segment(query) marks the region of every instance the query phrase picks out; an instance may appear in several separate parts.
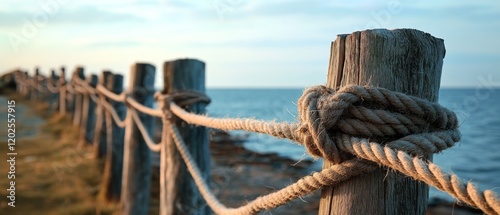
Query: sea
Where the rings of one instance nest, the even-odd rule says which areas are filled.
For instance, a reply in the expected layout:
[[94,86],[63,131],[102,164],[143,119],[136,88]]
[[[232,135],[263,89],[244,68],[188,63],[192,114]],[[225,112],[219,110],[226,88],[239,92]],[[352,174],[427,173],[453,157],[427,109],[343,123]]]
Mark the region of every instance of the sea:
[[[490,189],[500,194],[500,88],[479,87],[468,89],[441,89],[439,96],[439,103],[445,107],[455,112],[459,119],[462,138],[454,147],[434,155],[433,161],[445,171],[454,173],[464,180],[476,183],[480,189]],[[231,117],[250,118],[264,120],[270,120],[278,122],[297,122],[297,102],[303,91],[302,89],[208,89],[207,92],[212,101],[207,110],[209,116],[218,117]],[[247,140],[243,143],[245,148],[258,152],[270,152],[299,161],[306,159],[314,160],[306,152],[304,147],[290,141],[276,138],[262,134],[249,133],[242,131],[231,131],[232,135],[249,135]],[[434,197],[453,200],[452,196],[430,187],[430,197]],[[323,160],[315,160],[313,169],[321,170]]]

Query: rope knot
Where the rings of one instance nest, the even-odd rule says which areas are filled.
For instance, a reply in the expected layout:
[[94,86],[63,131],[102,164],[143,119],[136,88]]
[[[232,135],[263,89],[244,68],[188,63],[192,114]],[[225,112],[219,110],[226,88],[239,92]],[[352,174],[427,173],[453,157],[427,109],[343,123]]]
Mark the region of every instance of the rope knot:
[[298,102],[299,118],[300,122],[297,132],[311,155],[315,157],[322,157],[334,163],[341,163],[339,148],[345,151],[349,151],[349,138],[345,136],[366,138],[399,150],[403,150],[415,155],[423,155],[438,152],[452,146],[460,139],[460,134],[457,129],[458,121],[454,113],[439,105],[426,100],[381,88],[365,86],[357,86],[351,85],[335,90],[321,86],[315,86],[306,90]]
[[169,94],[162,94],[159,90],[154,96],[158,104],[159,108],[165,112],[168,119],[171,119],[173,115],[170,110],[170,103],[172,102],[176,103],[179,107],[185,107],[198,103],[210,104],[211,100],[207,95],[201,92],[195,91],[182,91],[176,92]]

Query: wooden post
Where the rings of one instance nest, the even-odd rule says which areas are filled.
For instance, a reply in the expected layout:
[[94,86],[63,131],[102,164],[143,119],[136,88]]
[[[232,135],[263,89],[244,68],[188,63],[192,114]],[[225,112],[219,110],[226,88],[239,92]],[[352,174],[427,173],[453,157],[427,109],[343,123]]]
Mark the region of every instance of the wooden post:
[[[82,117],[81,124],[81,133],[79,139],[78,147],[80,148],[84,147],[85,144],[91,142],[94,130],[95,122],[95,102],[90,98],[92,97],[89,94],[83,95]],[[91,74],[87,79],[88,84],[95,89],[98,79],[97,75],[93,74]]]
[[[151,180],[151,167],[150,150],[146,144],[136,124],[130,121],[125,130],[125,141],[123,167],[122,192],[121,203],[123,215],[142,214],[147,214],[149,207],[150,188]],[[132,66],[130,77],[130,82],[129,86],[132,94],[131,97],[138,102],[145,106],[152,107],[153,103],[155,68],[152,64],[137,63]],[[150,135],[152,136],[154,125],[153,117],[138,112],[140,119]]]
[[23,79],[25,83],[24,88],[24,94],[25,98],[30,98],[31,91],[31,87],[29,83],[27,83],[31,80],[30,79],[29,75],[27,71],[24,71]]
[[[49,90],[48,94],[49,98],[50,108],[49,108],[51,112],[57,110],[58,106],[58,93],[53,93]],[[51,72],[51,74],[47,82],[47,85],[50,85],[51,87],[55,86],[53,85],[58,82],[59,78],[59,76],[57,76],[54,69],[52,69]]]
[[[101,103],[97,103],[96,116],[96,121],[95,126],[93,143],[94,153],[94,158],[103,158],[106,154],[106,139],[105,114],[105,109]],[[109,71],[104,70],[99,78],[99,85],[106,86],[109,81],[109,77],[113,74]],[[106,100],[105,96],[100,95],[98,100]]]
[[66,84],[65,68],[63,67],[61,67],[60,73],[60,77],[58,85],[60,90],[59,97],[59,112],[61,115],[65,115],[67,106],[65,105],[67,104],[66,99],[67,95]]
[[[190,174],[186,171],[186,167],[179,154],[171,137],[167,138],[166,150],[162,150],[161,155],[160,184],[161,182],[160,210],[160,214],[164,215],[169,214],[198,214],[196,215],[210,214],[210,210],[201,196]],[[186,90],[197,91],[205,94],[205,63],[201,61],[193,59],[182,59],[174,61],[165,62],[163,67],[164,79],[164,87],[163,92],[168,94]],[[189,151],[195,160],[206,180],[210,180],[210,158],[208,137],[208,133],[205,127],[189,125],[178,120],[176,123],[180,131]],[[206,104],[202,103],[197,103],[184,108],[191,112],[199,114],[204,114]]]
[[[327,84],[331,89],[351,84],[376,86],[381,87],[426,99],[433,102],[437,102],[440,83],[441,71],[445,54],[444,41],[421,31],[410,29],[402,29],[392,30],[378,29],[352,33],[348,35],[339,35],[332,45]],[[424,183],[420,183],[394,171],[384,168],[380,168],[375,171],[352,179],[334,188],[325,187],[322,191],[319,214],[323,215],[330,214],[413,214],[424,215],[426,210],[428,195],[428,186]],[[352,158],[352,155],[343,154],[341,158],[346,159]],[[323,168],[331,167],[331,163],[325,161]]]
[[[75,92],[73,96],[74,100],[73,101],[73,126],[80,126],[81,124],[82,113],[83,99],[83,94],[79,93],[75,88]],[[85,80],[84,70],[83,67],[77,67],[74,72],[72,78],[74,79],[78,79]],[[73,86],[77,86],[76,82],[72,82]]]
[[[122,183],[123,165],[124,129],[118,126],[114,121],[110,113],[106,112],[106,117],[107,131],[106,129],[107,137],[107,146],[106,157],[103,180],[103,189],[105,200],[109,202],[116,202],[120,200]],[[123,90],[123,75],[115,74],[110,76],[107,88],[115,94],[120,94]],[[125,104],[120,102],[110,101],[110,103],[117,113],[120,119],[124,119],[126,114],[126,108]]]
[[39,68],[37,67],[35,67],[35,72],[33,77],[32,78],[33,87],[32,85],[31,90],[32,91],[30,95],[31,97],[30,99],[33,101],[40,99],[38,97],[39,94],[38,89],[38,84]]

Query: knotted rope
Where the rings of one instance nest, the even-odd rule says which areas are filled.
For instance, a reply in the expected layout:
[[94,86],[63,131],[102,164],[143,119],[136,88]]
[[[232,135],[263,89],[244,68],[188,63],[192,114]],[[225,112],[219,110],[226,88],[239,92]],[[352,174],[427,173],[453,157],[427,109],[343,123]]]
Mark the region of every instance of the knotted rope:
[[388,90],[383,88],[352,86],[343,87],[337,91],[321,86],[316,86],[306,90],[298,103],[300,125],[297,131],[311,156],[324,158],[334,163],[340,163],[339,149],[333,138],[345,134],[357,137],[368,138],[377,142],[389,144],[393,148],[405,151],[411,150],[422,156],[426,154],[438,152],[454,145],[461,138],[458,129],[458,121],[455,114],[438,104],[429,102],[423,99]]
[[[207,204],[218,214],[252,214],[284,204],[292,199],[309,193],[324,186],[333,186],[354,176],[373,170],[377,166],[369,162],[357,159],[342,161],[339,155],[341,150],[359,157],[397,170],[417,180],[422,181],[450,194],[461,201],[481,209],[488,214],[500,214],[500,202],[493,191],[480,192],[473,184],[461,182],[456,175],[444,173],[441,169],[429,161],[421,159],[424,155],[436,153],[454,145],[460,138],[457,119],[454,113],[437,104],[418,98],[380,88],[349,86],[342,88],[337,91],[318,86],[306,90],[298,103],[300,124],[292,124],[268,122],[249,119],[218,119],[186,112],[172,101],[167,105],[164,114],[169,115],[170,111],[188,123],[226,130],[234,130],[238,129],[269,134],[281,138],[287,138],[305,145],[309,153],[315,157],[322,157],[334,163],[332,167],[302,178],[297,182],[276,192],[258,198],[238,208],[227,208],[219,202],[208,188],[180,136],[175,124],[170,123],[169,133],[174,136],[174,141]],[[157,98],[169,96],[156,94]]]
[[[218,119],[186,112],[181,108],[200,102],[210,103],[210,99],[205,95],[198,92],[177,92],[169,95],[155,94],[160,110],[143,106],[125,93],[116,95],[99,85],[96,90],[76,79],[75,83],[82,88],[62,84],[59,88],[70,93],[76,93],[84,91],[90,95],[99,94],[116,101],[126,102],[132,109],[123,122],[106,101],[103,105],[119,125],[123,126],[130,120],[135,121],[148,145],[154,151],[160,151],[161,145],[153,143],[139,117],[137,111],[163,118],[164,127],[161,144],[166,144],[165,134],[171,135],[178,150],[207,204],[218,214],[252,214],[282,205],[297,197],[305,195],[325,186],[335,186],[348,179],[375,169],[374,163],[389,167],[415,179],[424,182],[450,194],[459,200],[480,209],[489,214],[500,214],[500,201],[492,190],[480,191],[471,183],[464,183],[455,174],[447,174],[431,162],[421,158],[425,155],[438,152],[454,145],[460,138],[457,119],[454,113],[437,104],[418,98],[380,88],[353,86],[344,87],[337,91],[320,86],[307,89],[299,100],[298,105],[300,123],[294,124],[268,122],[250,119]],[[188,151],[173,120],[172,113],[188,123],[226,130],[234,130],[238,129],[269,134],[276,137],[290,139],[304,145],[312,156],[325,158],[335,164],[331,167],[304,177],[295,183],[273,193],[260,197],[238,208],[227,208],[216,199]],[[348,153],[362,159],[342,160],[340,153]],[[22,80],[18,81],[36,88],[30,79]]]

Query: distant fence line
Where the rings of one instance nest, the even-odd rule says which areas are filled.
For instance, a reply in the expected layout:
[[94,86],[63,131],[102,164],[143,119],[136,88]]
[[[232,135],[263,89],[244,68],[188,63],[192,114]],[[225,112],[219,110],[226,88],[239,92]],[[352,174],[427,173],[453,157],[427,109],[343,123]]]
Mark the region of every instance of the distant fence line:
[[[396,170],[416,180],[424,182],[450,194],[459,200],[480,209],[489,214],[500,214],[500,202],[492,190],[480,191],[471,183],[464,183],[455,175],[444,172],[425,157],[453,146],[460,138],[455,114],[435,103],[422,99],[382,88],[350,85],[335,90],[320,86],[307,89],[298,101],[300,122],[295,124],[269,122],[250,119],[224,119],[212,118],[205,115],[205,105],[211,101],[205,94],[204,63],[198,60],[184,59],[164,63],[164,89],[155,93],[153,89],[155,70],[152,65],[139,63],[132,66],[130,86],[123,91],[123,76],[104,71],[99,79],[93,75],[85,79],[83,68],[79,67],[74,71],[69,82],[65,80],[65,70],[58,76],[45,77],[36,72],[32,78],[26,72],[14,71],[17,90],[20,94],[35,100],[48,97],[50,101],[58,101],[59,113],[64,114],[69,110],[73,111],[73,124],[81,129],[80,147],[87,141],[92,141],[96,157],[106,157],[105,179],[108,186],[106,192],[109,199],[121,199],[123,214],[146,214],[149,206],[150,176],[151,176],[149,150],[160,152],[160,214],[204,214],[210,212],[198,198],[203,197],[207,205],[218,214],[253,214],[280,206],[296,198],[326,187],[335,187],[361,174],[372,172],[380,165]],[[238,208],[228,208],[219,202],[208,186],[209,169],[208,137],[206,127],[228,130],[243,130],[267,134],[280,138],[287,138],[305,146],[312,156],[321,157],[334,164],[320,172],[313,173],[282,189],[258,198]],[[160,143],[153,143],[153,117],[162,117],[162,137]],[[192,182],[196,185],[201,195],[189,190]],[[120,189],[112,187],[111,179],[119,181]],[[183,162],[193,179],[179,172],[184,171]],[[348,153],[356,157],[348,159],[342,157],[340,153]],[[95,106],[96,115],[91,117],[92,101]],[[152,108],[154,98],[158,103],[158,108]],[[95,128],[93,132],[89,131],[93,124]],[[116,168],[123,162],[122,168]],[[332,134],[332,129],[339,130]]]

